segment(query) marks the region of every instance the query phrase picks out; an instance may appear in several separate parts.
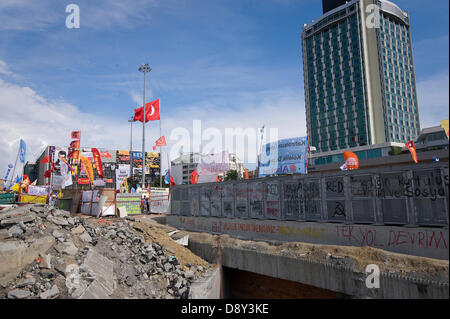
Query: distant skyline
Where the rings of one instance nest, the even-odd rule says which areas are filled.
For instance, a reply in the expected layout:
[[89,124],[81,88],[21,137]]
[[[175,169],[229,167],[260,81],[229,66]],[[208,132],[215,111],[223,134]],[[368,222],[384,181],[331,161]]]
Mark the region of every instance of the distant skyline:
[[[321,0],[233,0],[229,1],[185,0],[155,0],[115,1],[111,0],[64,2],[53,0],[31,1],[3,0],[0,4],[0,124],[0,174],[4,175],[8,163],[14,162],[21,137],[27,144],[27,160],[33,162],[47,145],[68,145],[71,130],[82,130],[81,145],[129,150],[130,126],[127,121],[136,107],[142,104],[143,75],[136,69],[142,63],[148,63],[154,70],[148,75],[147,101],[161,98],[162,129],[169,146],[176,142],[169,139],[171,130],[179,126],[192,130],[192,120],[202,120],[202,127],[240,128],[278,127],[280,138],[306,136],[301,40],[301,27],[322,15]],[[401,0],[393,2],[410,13],[412,39],[421,128],[438,125],[441,120],[448,117],[448,54],[449,40],[448,1]],[[80,7],[80,29],[67,29],[65,6],[74,2]],[[150,151],[154,141],[159,137],[159,122],[151,122],[146,128],[146,150]],[[142,124],[137,122],[133,131],[133,148],[138,151],[142,148]],[[167,159],[163,158],[163,168],[167,167]]]

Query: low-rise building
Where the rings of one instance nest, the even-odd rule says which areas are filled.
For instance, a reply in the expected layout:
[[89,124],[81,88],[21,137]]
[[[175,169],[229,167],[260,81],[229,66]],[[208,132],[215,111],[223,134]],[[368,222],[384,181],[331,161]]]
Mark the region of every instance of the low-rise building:
[[[182,154],[177,158],[171,161],[170,173],[173,179],[176,184],[190,184],[190,176],[194,170],[196,170],[200,161],[203,156],[207,156],[206,154],[198,153],[194,153],[193,152],[186,154]],[[243,178],[244,169],[242,160],[241,160],[235,155],[237,154],[229,153],[229,169],[238,171],[238,178]],[[226,172],[223,172],[218,175],[223,178],[226,174]]]

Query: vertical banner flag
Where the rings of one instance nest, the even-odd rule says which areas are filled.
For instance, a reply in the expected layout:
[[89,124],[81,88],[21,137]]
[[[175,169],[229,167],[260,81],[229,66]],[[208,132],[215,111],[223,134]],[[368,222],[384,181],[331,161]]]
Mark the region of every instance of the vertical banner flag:
[[24,140],[21,139],[20,141],[19,158],[21,163],[25,163],[26,149],[26,145],[24,141]]
[[350,151],[344,151],[344,156],[345,166],[346,170],[357,170],[359,167],[359,160],[356,154]]
[[99,152],[97,148],[92,148],[92,152],[94,160],[95,165],[96,167],[97,173],[100,179],[103,179],[103,173],[102,168],[101,157]]
[[191,184],[197,184],[199,175],[197,174],[197,170],[195,170],[191,173],[190,177],[190,180]]
[[87,175],[91,184],[92,186],[93,184],[94,179],[93,168],[91,162],[86,157],[80,156],[80,158],[82,165],[83,165]]
[[8,164],[8,167],[5,175],[4,180],[7,181],[11,170],[14,166],[13,164]]
[[446,119],[440,122],[442,128],[444,129],[448,139],[449,137],[449,119]]
[[169,172],[170,171],[166,170],[164,182],[166,184],[170,184]]
[[418,163],[418,160],[415,146],[413,141],[408,141],[410,142],[405,143],[406,146],[409,150],[415,163]]
[[73,140],[70,144],[68,158],[70,158],[73,165],[72,173],[76,178],[78,182],[78,167],[77,167],[80,161],[80,147],[81,131],[74,131],[72,132],[71,133],[71,137]]
[[72,132],[71,133],[71,138],[75,140],[80,140],[81,132],[79,131],[74,131]]
[[263,148],[260,159],[260,164],[258,177],[262,177],[277,174],[295,173],[306,174],[306,163],[307,141],[307,137],[299,137],[295,138],[291,138],[279,140],[278,141],[266,144]]

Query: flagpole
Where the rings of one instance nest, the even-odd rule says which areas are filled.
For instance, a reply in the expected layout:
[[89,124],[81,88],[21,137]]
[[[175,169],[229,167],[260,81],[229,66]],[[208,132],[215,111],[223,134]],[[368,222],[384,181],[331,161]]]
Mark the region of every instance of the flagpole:
[[10,187],[12,183],[12,180],[14,176],[17,163],[18,157],[19,157],[20,149],[20,141],[19,143],[19,149],[17,153],[15,163],[11,177],[10,181],[8,186]]
[[[160,187],[162,187],[162,148],[161,144],[163,143],[160,143]],[[162,135],[161,122],[161,105],[160,103],[159,114],[160,118],[159,123],[160,139]]]
[[260,129],[261,135],[260,146],[259,150],[258,159],[257,178],[259,177],[260,164],[260,160],[262,145],[264,130],[264,126],[265,126],[264,124],[261,130]]

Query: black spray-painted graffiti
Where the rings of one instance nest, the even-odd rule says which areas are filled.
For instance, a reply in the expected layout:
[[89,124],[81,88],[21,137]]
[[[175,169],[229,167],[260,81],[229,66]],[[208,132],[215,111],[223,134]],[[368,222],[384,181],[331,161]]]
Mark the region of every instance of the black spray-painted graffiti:
[[393,174],[379,178],[376,178],[376,196],[382,198],[391,197],[398,198],[405,197],[428,198],[434,201],[439,197],[446,197],[445,188],[448,189],[449,183],[449,176],[445,175],[443,179],[439,172],[419,172],[414,174],[414,178],[406,178],[401,174]]
[[334,210],[333,217],[338,216],[346,216],[345,211],[345,206],[340,202],[336,201],[335,203],[336,203]]

